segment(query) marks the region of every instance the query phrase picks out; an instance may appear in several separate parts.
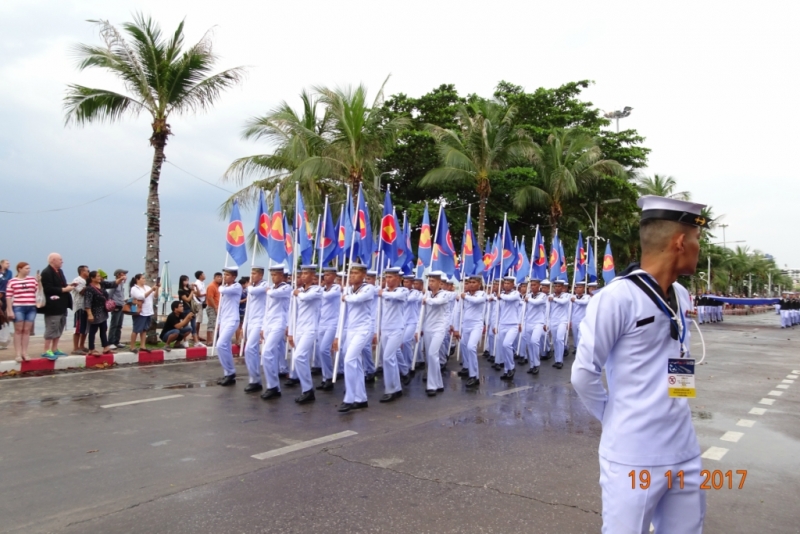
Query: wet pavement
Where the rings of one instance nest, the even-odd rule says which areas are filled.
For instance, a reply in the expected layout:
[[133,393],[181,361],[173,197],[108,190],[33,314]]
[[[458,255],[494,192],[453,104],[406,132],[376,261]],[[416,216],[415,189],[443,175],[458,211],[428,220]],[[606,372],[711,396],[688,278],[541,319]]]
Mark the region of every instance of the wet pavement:
[[[570,356],[563,371],[544,365],[536,378],[519,371],[512,384],[506,384],[482,361],[483,383],[478,391],[468,393],[454,372],[445,379],[445,394],[428,399],[419,374],[397,403],[378,404],[383,384],[368,385],[370,408],[344,415],[337,414],[343,383],[332,393],[318,393],[314,405],[296,406],[294,390],[285,388],[283,397],[273,404],[243,393],[243,380],[233,389],[214,385],[221,369],[216,361],[179,363],[0,381],[0,532],[331,532],[599,532],[601,522],[597,448],[601,427],[586,411],[569,384]],[[706,532],[800,532],[794,507],[800,488],[800,386],[785,377],[800,369],[800,330],[776,329],[777,318],[761,316],[729,318],[724,324],[703,325],[709,356],[698,372],[698,397],[692,404],[701,449],[727,448],[720,460],[704,459],[704,469],[748,471],[744,488],[709,490]],[[719,439],[727,432],[741,432],[737,442]],[[694,335],[692,352],[700,357],[699,337]],[[748,413],[755,407],[767,410],[759,415]],[[774,404],[758,404],[764,398],[774,399]]]

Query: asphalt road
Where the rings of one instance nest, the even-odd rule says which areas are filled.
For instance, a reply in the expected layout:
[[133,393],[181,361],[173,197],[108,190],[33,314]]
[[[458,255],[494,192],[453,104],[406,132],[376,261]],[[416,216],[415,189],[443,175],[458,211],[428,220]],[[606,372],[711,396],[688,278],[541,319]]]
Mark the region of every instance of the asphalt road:
[[[398,403],[378,404],[383,384],[368,385],[369,409],[338,415],[342,383],[334,393],[320,393],[313,405],[297,406],[289,389],[278,402],[268,403],[242,392],[243,382],[231,389],[213,385],[221,371],[217,361],[169,364],[0,381],[0,532],[330,532],[499,532],[577,533],[599,532],[601,521],[597,449],[601,427],[587,412],[568,383],[572,355],[562,371],[545,365],[537,378],[519,372],[512,384],[504,384],[483,360],[481,390],[467,393],[452,361],[444,395],[427,399],[419,373]],[[800,532],[795,504],[800,490],[800,386],[787,376],[800,369],[800,330],[779,330],[775,315],[729,318],[725,323],[703,326],[709,356],[698,372],[698,398],[692,403],[701,450],[726,449],[720,460],[704,459],[704,468],[711,470],[748,470],[745,485],[709,490],[706,533]],[[692,350],[699,357],[699,337],[694,336]],[[152,398],[152,402],[107,406]],[[766,409],[762,414],[750,414],[752,408]]]

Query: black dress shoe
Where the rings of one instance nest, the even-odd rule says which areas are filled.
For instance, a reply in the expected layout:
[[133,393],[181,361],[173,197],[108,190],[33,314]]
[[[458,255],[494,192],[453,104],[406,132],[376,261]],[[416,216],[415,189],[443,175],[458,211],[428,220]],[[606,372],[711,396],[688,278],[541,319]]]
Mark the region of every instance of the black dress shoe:
[[442,393],[444,392],[444,388],[443,387],[441,388],[437,388],[436,391],[438,393]]
[[333,384],[332,379],[325,379],[320,385],[316,387],[317,390],[328,391],[330,391],[334,389],[334,385]]
[[362,402],[354,402],[352,405],[352,409],[361,409],[368,408],[368,401],[364,401]]
[[282,393],[277,387],[273,388],[268,388],[259,396],[264,400],[268,400],[281,397]]
[[457,372],[458,376],[467,376],[469,375],[469,371],[467,368],[463,368]]
[[322,373],[322,371],[320,367],[312,367],[311,370],[311,375],[316,376],[321,375]]
[[501,380],[508,381],[513,379],[515,372],[514,368],[511,370],[503,374],[500,378]]
[[353,408],[353,404],[349,403],[343,403],[338,407],[338,412],[343,413],[350,412]]
[[253,393],[257,392],[262,391],[263,387],[260,383],[252,383],[250,384],[244,388],[244,392],[247,393]]
[[314,391],[315,390],[311,389],[303,393],[295,399],[295,403],[302,404],[313,402],[315,401],[315,396]]
[[531,368],[532,372],[531,374],[536,375],[539,373],[539,366],[535,366]]
[[480,382],[479,378],[475,377],[471,377],[465,384],[467,388],[471,388],[478,387],[480,383]]
[[427,390],[426,391],[427,396],[432,397],[436,396],[436,390],[429,390],[431,389]]
[[394,401],[397,398],[394,393],[390,393],[392,394],[385,394],[380,398],[379,402],[382,403],[386,403]]
[[490,364],[491,363],[495,363],[495,358],[492,356],[488,356],[487,358]]
[[558,369],[561,369],[563,367],[563,363],[559,362],[557,362],[553,364],[553,368],[554,367]]
[[375,381],[375,375],[374,373],[370,373],[365,376],[365,383],[374,383]]
[[485,358],[489,358],[490,354],[488,350],[484,350],[483,353],[483,357]]
[[383,368],[384,367],[380,366],[376,368],[375,375],[379,376],[383,376]]
[[440,364],[440,372],[444,373],[447,369],[446,364],[442,364],[441,366]]
[[290,378],[284,382],[284,386],[288,387],[292,387],[297,385],[300,384],[300,380],[295,378]]
[[401,383],[403,386],[407,386],[411,381],[411,375],[410,373],[405,375],[401,375],[400,379]]
[[226,376],[218,382],[218,385],[223,386],[231,386],[235,385],[236,381],[236,377],[234,373],[233,375],[230,375]]
[[495,364],[491,367],[495,370],[498,371],[502,369],[503,369],[504,366],[500,364]]
[[285,378],[289,376],[289,373],[287,372],[281,372],[278,374],[279,378]]

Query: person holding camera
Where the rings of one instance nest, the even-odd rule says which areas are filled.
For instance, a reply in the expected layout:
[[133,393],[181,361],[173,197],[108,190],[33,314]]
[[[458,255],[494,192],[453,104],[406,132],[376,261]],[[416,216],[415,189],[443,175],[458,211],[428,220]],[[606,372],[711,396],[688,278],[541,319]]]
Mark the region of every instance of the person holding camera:
[[154,296],[160,288],[160,281],[157,280],[155,286],[151,287],[146,285],[144,275],[140,273],[134,276],[131,282],[130,297],[140,308],[139,314],[133,316],[133,328],[130,345],[133,352],[138,352],[135,346],[137,337],[140,337],[140,346],[138,350],[146,352],[151,352],[146,347],[146,337],[148,329],[154,313]]
[[171,304],[171,312],[167,317],[161,332],[160,339],[165,343],[164,350],[169,351],[173,348],[177,348],[183,345],[185,339],[194,332],[191,323],[195,317],[192,311],[185,312],[184,305],[181,301],[173,301]]

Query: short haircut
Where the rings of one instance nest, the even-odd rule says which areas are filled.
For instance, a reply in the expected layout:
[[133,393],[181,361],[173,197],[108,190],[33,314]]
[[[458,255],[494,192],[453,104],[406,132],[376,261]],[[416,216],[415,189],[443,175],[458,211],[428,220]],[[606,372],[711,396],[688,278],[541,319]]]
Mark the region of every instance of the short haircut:
[[657,253],[665,250],[673,236],[678,233],[688,233],[692,227],[682,223],[674,221],[655,219],[641,220],[639,228],[640,238],[640,243],[643,253]]
[[90,280],[93,279],[99,274],[98,271],[94,270],[89,272],[89,278]]
[[[22,261],[16,265],[16,271],[18,272],[24,267],[29,265],[29,263]],[[0,260],[0,262],[4,261],[8,261],[6,260]]]
[[200,279],[199,278],[203,273],[204,272],[199,270],[194,273],[196,279]]
[[222,275],[222,273],[220,272],[215,272],[213,276],[215,278],[219,276],[220,278]]
[[88,269],[88,266],[84,265],[79,265],[77,269],[78,274],[80,274],[84,269]]
[[238,283],[241,285],[245,284],[250,282],[250,277],[246,276],[244,276],[239,279]]
[[173,301],[171,304],[171,310],[174,312],[178,307],[182,305],[182,302],[178,301]]

